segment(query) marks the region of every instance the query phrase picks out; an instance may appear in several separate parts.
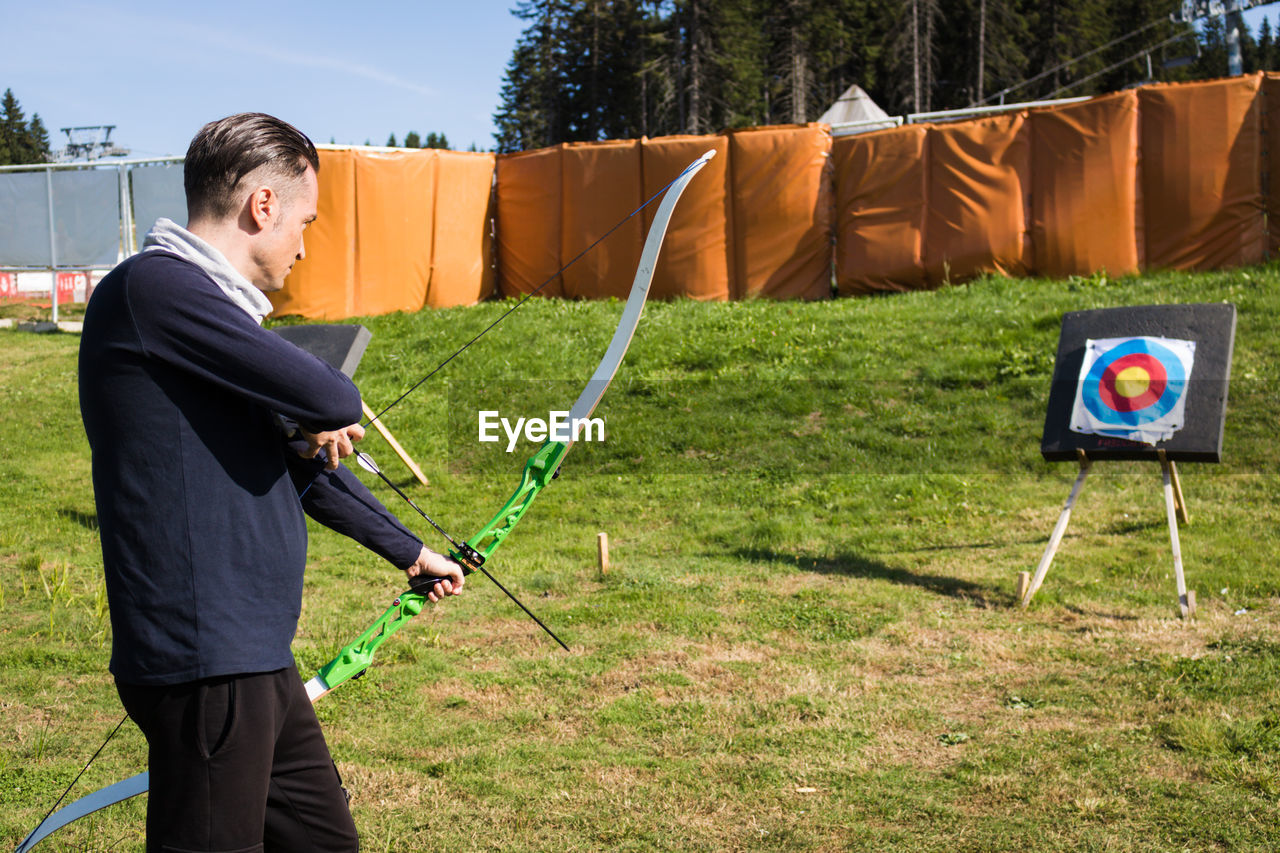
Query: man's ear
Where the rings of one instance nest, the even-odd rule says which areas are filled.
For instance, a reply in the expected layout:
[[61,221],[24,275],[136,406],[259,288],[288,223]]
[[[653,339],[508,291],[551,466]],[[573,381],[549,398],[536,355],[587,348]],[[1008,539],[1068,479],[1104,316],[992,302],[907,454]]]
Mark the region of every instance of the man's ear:
[[269,186],[263,185],[255,189],[247,199],[246,212],[258,230],[266,230],[280,213],[281,201],[280,195]]

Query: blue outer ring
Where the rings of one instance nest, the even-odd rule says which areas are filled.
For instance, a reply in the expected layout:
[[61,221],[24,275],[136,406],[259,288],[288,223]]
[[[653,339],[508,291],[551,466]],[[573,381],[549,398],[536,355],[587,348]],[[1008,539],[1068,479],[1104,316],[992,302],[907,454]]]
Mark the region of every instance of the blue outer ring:
[[[1152,423],[1167,415],[1184,395],[1186,388],[1186,375],[1180,358],[1168,348],[1152,340],[1135,338],[1113,347],[1096,360],[1083,381],[1082,398],[1085,405],[1093,416],[1106,426],[1134,427]],[[1129,354],[1149,354],[1160,362],[1166,372],[1166,387],[1161,396],[1147,407],[1127,412],[1123,412],[1112,409],[1103,402],[1098,391],[1104,373],[1113,362]]]

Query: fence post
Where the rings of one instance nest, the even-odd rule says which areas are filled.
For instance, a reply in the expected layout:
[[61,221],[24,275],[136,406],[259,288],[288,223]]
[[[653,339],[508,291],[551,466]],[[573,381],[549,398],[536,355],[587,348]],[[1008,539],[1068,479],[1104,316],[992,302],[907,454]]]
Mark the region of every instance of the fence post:
[[55,222],[52,180],[52,168],[46,167],[46,183],[48,207],[48,220],[50,235],[51,287],[52,321],[55,325],[58,321],[58,299],[57,272],[58,260],[57,256]]

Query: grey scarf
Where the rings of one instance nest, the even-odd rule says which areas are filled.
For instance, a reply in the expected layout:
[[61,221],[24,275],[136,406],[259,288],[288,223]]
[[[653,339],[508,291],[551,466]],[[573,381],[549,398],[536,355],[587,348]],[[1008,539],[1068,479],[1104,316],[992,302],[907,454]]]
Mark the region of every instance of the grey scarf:
[[235,269],[218,249],[167,218],[159,218],[144,239],[143,250],[166,250],[200,267],[235,304],[247,313],[259,324],[272,310],[272,305],[264,294]]

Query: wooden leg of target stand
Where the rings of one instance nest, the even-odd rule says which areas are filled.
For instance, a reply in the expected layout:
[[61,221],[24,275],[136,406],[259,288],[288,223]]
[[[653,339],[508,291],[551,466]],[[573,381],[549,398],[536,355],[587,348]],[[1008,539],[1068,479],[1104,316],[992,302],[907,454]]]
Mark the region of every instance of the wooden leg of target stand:
[[1166,452],[1160,448],[1158,456],[1162,469],[1163,486],[1173,555],[1179,609],[1182,619],[1195,618],[1195,591],[1188,592],[1185,582],[1178,529],[1178,512],[1176,507],[1180,502],[1175,496],[1173,463],[1167,459]]
[[409,455],[382,422],[362,400],[362,406],[364,415],[378,431],[418,481],[424,486],[429,486],[428,480],[418,465]]
[[[1181,486],[1177,468],[1175,462],[1169,460],[1168,465],[1178,517],[1182,524],[1190,524],[1190,518]],[[1159,452],[1163,454],[1164,450]]]
[[1033,577],[1023,591],[1021,580],[1018,587],[1021,597],[1021,606],[1025,608],[1041,585],[1065,533],[1073,507],[1080,493],[1091,466],[1091,462],[1083,450],[1077,449],[1080,470],[1044,553]]

